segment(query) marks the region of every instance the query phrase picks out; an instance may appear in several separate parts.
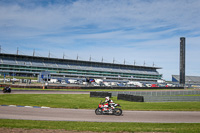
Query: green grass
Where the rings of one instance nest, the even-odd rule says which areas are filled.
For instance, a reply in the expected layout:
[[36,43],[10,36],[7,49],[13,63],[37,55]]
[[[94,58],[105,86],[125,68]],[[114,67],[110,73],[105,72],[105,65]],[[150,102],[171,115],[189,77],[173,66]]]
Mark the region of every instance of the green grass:
[[[90,98],[89,94],[3,94],[5,95],[0,95],[0,105],[13,105],[34,106],[44,106],[56,108],[64,108],[83,109],[95,109],[98,105],[101,100],[104,101],[104,98]],[[154,102],[150,103],[146,102],[132,102],[121,100],[117,100],[117,97],[113,97],[112,99],[115,103],[119,103],[122,107],[123,110],[146,110],[171,111],[200,111],[200,102]]]
[[[13,128],[36,129],[62,129],[70,131],[79,131],[79,132],[83,131],[104,132],[161,132],[194,133],[198,133],[200,130],[200,123],[122,123],[114,122],[110,123],[104,122],[77,122],[55,121],[43,121],[21,120],[14,120],[0,119],[0,127],[5,128]],[[104,100],[104,98],[90,98],[88,94],[4,94],[0,96],[0,105],[19,105],[40,106],[44,106],[58,108],[65,108],[86,109],[95,109],[101,100]],[[171,110],[179,111],[177,110],[184,111],[200,111],[200,102],[173,102],[151,103],[147,103],[131,102],[127,101],[119,100],[115,97],[113,97],[114,102],[121,104],[123,110],[166,110],[173,111]]]
[[110,123],[104,122],[76,122],[56,121],[42,121],[22,120],[14,120],[0,119],[0,127],[7,128],[15,128],[34,129],[62,129],[70,131],[80,131],[78,132],[84,131],[103,132],[165,132],[184,133],[198,133],[200,130],[200,123],[120,123],[114,122]]

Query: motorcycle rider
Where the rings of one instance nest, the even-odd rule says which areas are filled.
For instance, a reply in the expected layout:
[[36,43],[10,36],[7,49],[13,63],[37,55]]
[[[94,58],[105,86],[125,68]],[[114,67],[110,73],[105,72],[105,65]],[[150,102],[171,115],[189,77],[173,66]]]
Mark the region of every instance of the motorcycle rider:
[[105,103],[108,103],[109,108],[110,108],[114,109],[115,107],[114,108],[115,103],[113,102],[114,101],[109,98],[109,97],[105,97]]
[[3,92],[6,93],[6,92],[10,93],[11,91],[10,85],[9,88],[7,85],[4,89],[3,87]]

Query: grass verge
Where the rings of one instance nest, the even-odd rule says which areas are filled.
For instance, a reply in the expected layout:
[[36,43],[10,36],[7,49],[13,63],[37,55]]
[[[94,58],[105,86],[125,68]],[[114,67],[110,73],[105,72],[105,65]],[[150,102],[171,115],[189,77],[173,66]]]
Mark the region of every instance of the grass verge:
[[[98,105],[101,100],[104,101],[104,98],[92,98],[87,94],[7,94],[3,95],[0,95],[0,105],[13,105],[34,106],[44,106],[56,108],[63,108],[82,109],[95,109]],[[200,102],[154,102],[150,103],[146,102],[132,102],[121,100],[117,100],[117,97],[113,97],[112,99],[115,103],[119,103],[122,107],[123,110],[143,110],[147,111],[151,110],[164,111],[200,111]]]
[[122,123],[114,122],[110,123],[104,122],[105,123],[97,122],[78,122],[58,121],[43,121],[23,120],[16,120],[0,119],[0,127],[5,128],[14,128],[33,129],[62,129],[70,131],[79,131],[79,132],[83,131],[102,132],[166,132],[185,133],[196,133],[200,131],[200,123]]

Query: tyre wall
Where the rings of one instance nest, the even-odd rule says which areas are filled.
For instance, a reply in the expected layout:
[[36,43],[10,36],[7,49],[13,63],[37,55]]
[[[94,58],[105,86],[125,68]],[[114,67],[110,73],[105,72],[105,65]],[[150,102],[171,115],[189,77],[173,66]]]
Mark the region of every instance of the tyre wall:
[[118,94],[117,99],[119,100],[123,100],[137,102],[144,102],[144,97],[143,96],[139,96],[124,94]]
[[112,97],[112,93],[104,92],[90,92],[90,97],[99,97],[103,98],[108,96],[109,97],[111,98]]

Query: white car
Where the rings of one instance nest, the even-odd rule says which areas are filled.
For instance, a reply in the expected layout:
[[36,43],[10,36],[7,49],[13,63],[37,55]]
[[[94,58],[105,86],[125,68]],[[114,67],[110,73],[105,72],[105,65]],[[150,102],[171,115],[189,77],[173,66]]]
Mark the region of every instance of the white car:
[[101,86],[99,84],[95,83],[93,83],[93,86]]

